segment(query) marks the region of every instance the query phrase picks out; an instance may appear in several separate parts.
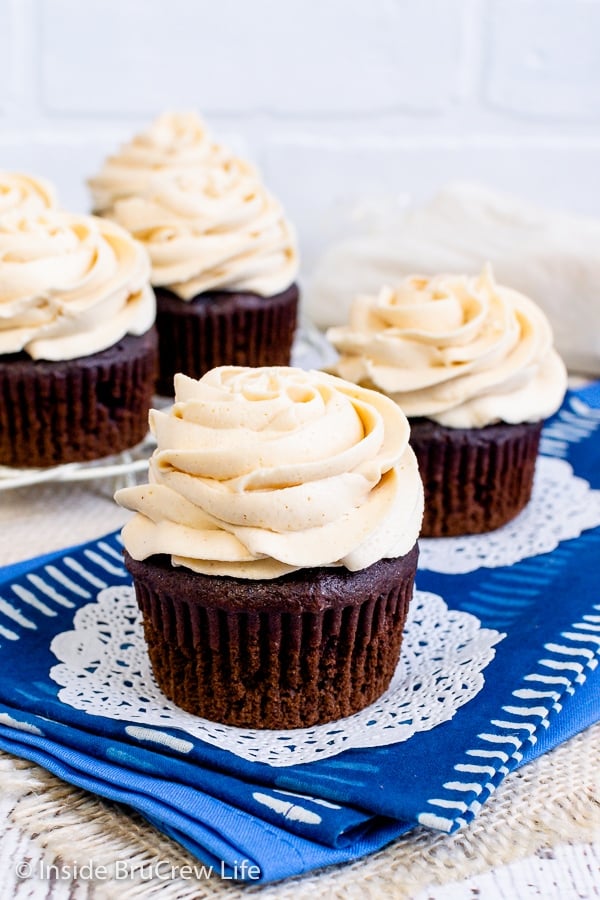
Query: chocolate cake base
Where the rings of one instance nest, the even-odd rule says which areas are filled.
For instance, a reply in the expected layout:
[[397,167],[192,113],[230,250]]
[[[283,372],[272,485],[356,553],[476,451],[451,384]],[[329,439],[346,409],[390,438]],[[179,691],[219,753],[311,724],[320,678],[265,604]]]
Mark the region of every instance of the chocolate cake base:
[[40,467],[98,459],[132,447],[143,439],[148,429],[148,411],[151,405],[157,366],[157,336],[154,327],[141,336],[126,336],[115,345],[99,353],[66,361],[33,360],[24,353],[0,356],[0,464],[19,467]]
[[149,656],[156,681],[168,698],[185,710],[208,719],[235,726],[276,729],[307,727],[348,716],[373,703],[387,689],[398,662],[405,619],[412,594],[418,554],[417,545],[404,557],[382,560],[355,574],[341,568],[318,568],[303,570],[276,579],[254,581],[197,574],[186,569],[173,567],[168,556],[156,556],[137,562],[125,551],[125,563],[133,577],[137,600],[142,612]]
[[496,529],[514,518],[530,500],[542,422],[517,424],[494,424],[482,428],[464,429],[447,428],[427,419],[412,419],[410,442],[417,457],[425,493],[425,511],[421,533],[422,537],[436,537],[483,533]]
[[266,366],[289,365],[294,334],[296,328],[299,288],[294,284],[284,291],[271,297],[263,297],[254,293],[217,291],[203,293],[189,301],[184,301],[169,290],[159,287],[155,288],[157,303],[157,328],[159,335],[159,374],[156,391],[165,396],[173,396],[173,376],[180,372],[194,378],[199,378],[212,368],[223,365]]

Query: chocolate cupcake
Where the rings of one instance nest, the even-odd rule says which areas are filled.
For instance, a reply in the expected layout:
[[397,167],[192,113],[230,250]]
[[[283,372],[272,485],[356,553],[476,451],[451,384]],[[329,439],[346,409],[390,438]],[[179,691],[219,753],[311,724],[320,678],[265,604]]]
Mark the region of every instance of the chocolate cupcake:
[[490,267],[486,267],[479,278],[450,275],[407,278],[394,290],[385,286],[376,297],[359,296],[353,305],[349,325],[329,329],[327,335],[340,354],[334,371],[352,382],[383,391],[401,407],[411,421],[411,444],[416,453],[425,490],[425,510],[422,535],[435,537],[487,532],[509,522],[525,507],[530,498],[543,420],[559,409],[566,389],[566,370],[552,345],[552,331],[544,314],[531,300],[508,288],[496,285]]
[[51,211],[29,216],[13,214],[0,217],[0,311],[3,324],[0,333],[0,464],[20,467],[43,466],[96,459],[132,447],[143,439],[147,431],[147,416],[153,391],[157,359],[154,297],[149,284],[149,263],[144,250],[119,226],[98,218]]
[[417,564],[417,541],[423,506],[423,492],[413,451],[408,445],[409,425],[398,407],[387,398],[325,374],[284,367],[257,368],[225,367],[213,370],[198,381],[176,376],[176,403],[169,412],[151,412],[150,421],[158,446],[150,462],[150,484],[117,491],[116,501],[137,513],[123,531],[126,564],[133,576],[152,667],[158,685],[171,700],[192,713],[231,725],[275,729],[305,727],[350,715],[375,701],[386,689],[396,667]]
[[[298,289],[295,283],[298,267],[295,235],[279,204],[264,187],[254,167],[209,140],[198,119],[167,114],[108,163],[102,175],[90,181],[96,207],[127,229],[147,247],[152,263],[152,282],[156,290],[160,359],[158,392],[172,396],[174,374],[181,372],[197,378],[213,367],[224,365],[264,366],[289,364],[297,319]],[[133,173],[128,186],[127,171]]]

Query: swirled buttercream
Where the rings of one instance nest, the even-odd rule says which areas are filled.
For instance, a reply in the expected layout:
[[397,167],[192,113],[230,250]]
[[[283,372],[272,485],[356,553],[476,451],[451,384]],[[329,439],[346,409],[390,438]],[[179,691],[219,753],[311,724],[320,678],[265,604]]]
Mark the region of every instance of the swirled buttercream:
[[45,179],[16,172],[0,171],[0,215],[19,213],[26,215],[38,213],[56,206],[56,195],[53,186]]
[[509,424],[540,421],[558,410],[566,389],[566,368],[554,349],[551,327],[543,311],[524,295],[495,283],[490,266],[486,266],[478,278],[444,274],[431,278],[416,276],[405,279],[395,290],[385,286],[376,296],[358,296],[353,304],[348,325],[329,329],[326,335],[341,355],[334,369],[343,378],[381,390],[399,404],[409,418],[427,417],[447,427],[468,428],[501,422]]
[[150,461],[149,484],[123,489],[116,493],[117,502],[136,513],[122,533],[129,554],[139,560],[158,554],[170,554],[173,563],[201,573],[249,578],[273,578],[304,567],[341,566],[356,572],[383,558],[402,556],[411,549],[418,537],[423,509],[423,490],[414,454],[408,443],[410,426],[398,406],[381,394],[355,386],[325,373],[283,367],[261,368],[222,367],[212,370],[198,381],[177,374],[175,403],[169,412],[150,411],[150,424],[158,445]]
[[155,178],[144,196],[117,202],[112,214],[115,221],[122,225],[146,246],[152,262],[152,282],[157,286],[165,286],[185,301],[209,290],[249,291],[264,296],[271,296],[289,287],[297,276],[298,264],[295,235],[279,204],[262,185],[251,167],[235,157],[220,166],[184,175]]
[[233,155],[228,149],[213,140],[201,119],[194,112],[173,112],[161,115],[146,129],[120,148],[118,152],[108,158],[97,175],[89,179],[88,184],[92,193],[95,212],[108,213],[116,201],[128,197],[144,194],[149,183],[156,174],[168,172],[172,174],[183,173],[222,163]]
[[149,285],[150,265],[144,249],[124,230],[112,222],[94,217],[49,211],[32,216],[9,215],[0,218],[0,355],[24,351],[33,359],[64,360],[87,356],[112,346],[127,334],[141,335],[152,326],[155,316],[155,298]]

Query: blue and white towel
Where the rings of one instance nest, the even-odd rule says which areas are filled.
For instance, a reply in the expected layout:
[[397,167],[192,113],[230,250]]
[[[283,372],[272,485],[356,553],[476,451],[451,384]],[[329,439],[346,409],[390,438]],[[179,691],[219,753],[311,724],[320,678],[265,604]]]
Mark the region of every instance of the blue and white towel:
[[417,824],[448,832],[466,825],[509,772],[600,719],[600,602],[597,573],[600,545],[600,386],[569,394],[560,413],[546,426],[532,507],[504,531],[475,539],[425,541],[401,664],[389,694],[369,710],[332,725],[294,732],[259,732],[221,727],[177,710],[156,689],[147,666],[140,623],[116,533],[83,546],[0,570],[0,748],[37,762],[68,782],[130,805],[222,875],[239,875],[239,860],[248,860],[264,882],[368,854]]

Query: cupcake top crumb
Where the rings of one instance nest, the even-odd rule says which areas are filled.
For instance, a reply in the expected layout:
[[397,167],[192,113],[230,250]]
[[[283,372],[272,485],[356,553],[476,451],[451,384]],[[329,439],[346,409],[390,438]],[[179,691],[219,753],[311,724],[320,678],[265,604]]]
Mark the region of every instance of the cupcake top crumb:
[[538,421],[552,415],[561,405],[567,385],[566,367],[553,347],[552,329],[543,311],[530,298],[496,283],[489,264],[478,277],[448,275],[407,277],[395,288],[383,287],[376,296],[358,296],[353,303],[348,325],[328,329],[327,336],[340,355],[334,369],[342,378],[380,390],[397,402],[409,418],[425,417],[451,428],[472,428],[500,422],[511,424]]
[[144,249],[123,229],[108,220],[49,210],[28,216],[17,213],[0,217],[0,354],[12,354],[24,351],[34,360],[66,360],[90,355],[112,346],[127,334],[141,335],[152,326],[155,316],[155,298],[149,284],[150,264]]
[[408,446],[409,424],[398,406],[379,393],[360,388],[329,374],[286,367],[257,368],[221,367],[210,371],[198,381],[179,374],[175,378],[175,405],[167,412],[151,411],[150,424],[158,445],[150,461],[149,484],[123,489],[116,493],[117,503],[137,513],[123,531],[124,544],[132,557],[141,560],[157,554],[169,554],[173,563],[201,573],[253,579],[273,578],[304,567],[341,566],[356,572],[381,559],[405,555],[416,543],[423,513],[423,489],[413,450]]

